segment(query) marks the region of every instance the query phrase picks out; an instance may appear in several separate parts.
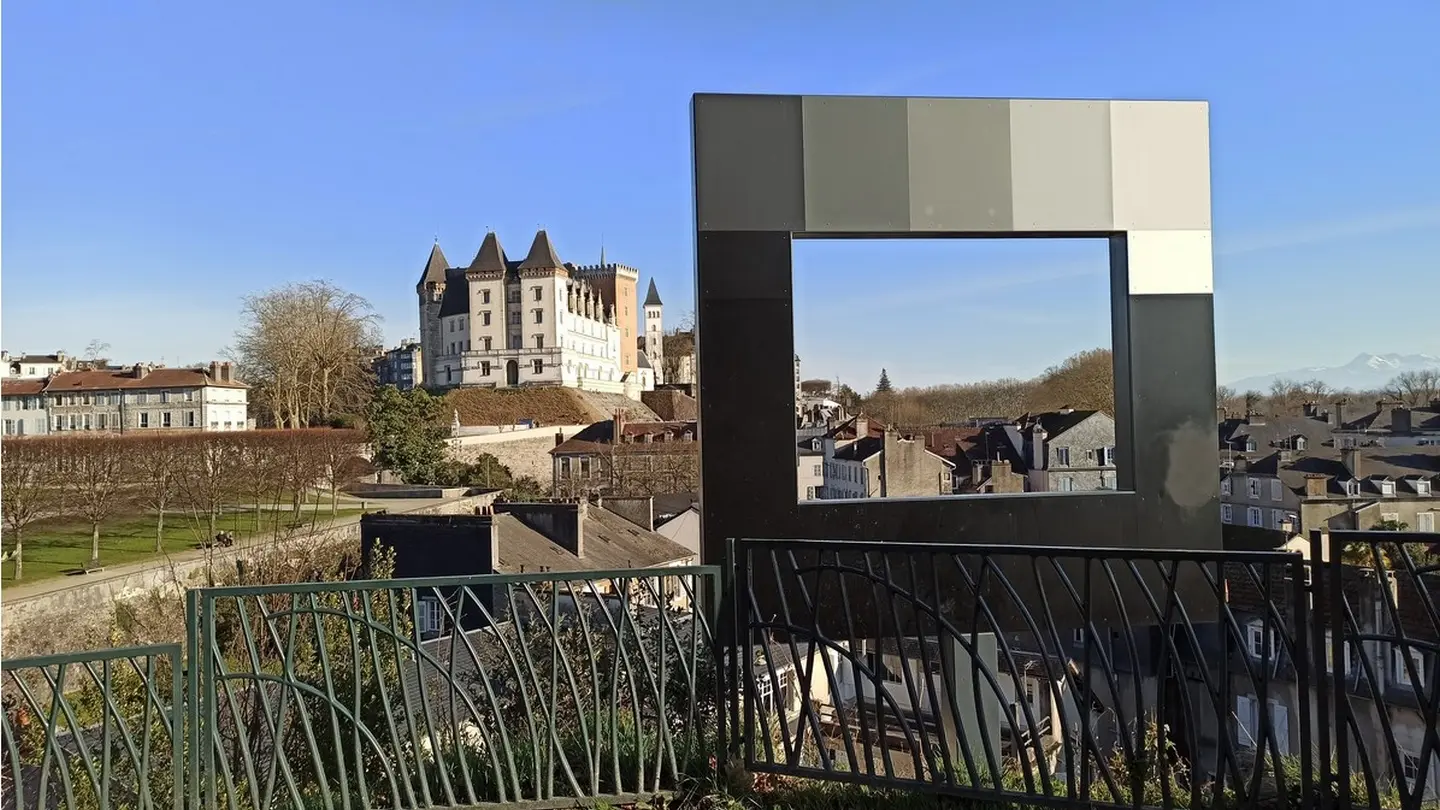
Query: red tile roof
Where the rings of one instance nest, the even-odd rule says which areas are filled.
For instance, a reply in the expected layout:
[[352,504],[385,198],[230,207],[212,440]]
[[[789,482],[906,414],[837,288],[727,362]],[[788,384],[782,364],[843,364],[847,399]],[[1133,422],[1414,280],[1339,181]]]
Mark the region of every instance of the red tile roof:
[[208,386],[242,389],[249,387],[242,383],[218,381],[211,378],[204,369],[176,368],[151,369],[144,377],[137,378],[129,371],[84,371],[62,372],[50,377],[43,390],[47,393],[79,391],[197,387]]
[[5,395],[38,395],[44,391],[46,381],[42,379],[2,379],[0,383],[0,391]]

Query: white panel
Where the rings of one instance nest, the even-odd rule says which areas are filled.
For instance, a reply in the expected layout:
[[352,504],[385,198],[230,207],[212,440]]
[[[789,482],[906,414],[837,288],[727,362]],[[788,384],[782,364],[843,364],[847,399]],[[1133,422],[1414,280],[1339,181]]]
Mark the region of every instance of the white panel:
[[1155,102],[1115,101],[1110,104],[1112,182],[1114,223],[1117,230],[1211,230],[1208,106],[1206,102]]
[[1192,294],[1213,294],[1213,257],[1211,232],[1201,230],[1170,230],[1166,231],[1133,231],[1126,234],[1128,265],[1128,292],[1132,295]]

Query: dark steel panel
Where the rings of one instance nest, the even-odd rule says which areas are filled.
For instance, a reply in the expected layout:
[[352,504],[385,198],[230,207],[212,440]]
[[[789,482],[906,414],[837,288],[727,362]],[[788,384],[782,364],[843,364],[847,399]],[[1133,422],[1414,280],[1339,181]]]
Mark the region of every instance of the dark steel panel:
[[692,99],[696,217],[699,230],[803,230],[805,220],[801,98],[797,96],[715,95],[697,94]]

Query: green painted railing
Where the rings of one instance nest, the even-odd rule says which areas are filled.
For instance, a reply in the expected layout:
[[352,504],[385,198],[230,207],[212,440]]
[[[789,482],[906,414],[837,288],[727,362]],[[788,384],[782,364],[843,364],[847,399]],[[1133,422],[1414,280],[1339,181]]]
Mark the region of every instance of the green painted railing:
[[699,607],[717,604],[718,568],[681,568],[199,589],[187,595],[189,637],[182,657],[180,644],[4,662],[3,808],[218,808],[237,809],[502,806],[569,807],[580,801],[621,802],[654,796],[704,772],[718,749],[718,699],[710,619]]
[[201,742],[190,764],[189,801],[193,807],[228,808],[333,807],[445,807],[483,804],[573,806],[577,799],[623,799],[665,791],[689,774],[700,775],[718,746],[710,622],[694,608],[719,581],[716,568],[694,567],[653,572],[621,571],[503,576],[207,589],[190,595],[193,636],[190,641],[191,720]]
[[180,645],[176,644],[108,650],[0,662],[0,690],[3,694],[3,741],[0,746],[3,804],[4,808],[172,808],[180,806],[182,783],[183,718],[176,711],[183,706]]

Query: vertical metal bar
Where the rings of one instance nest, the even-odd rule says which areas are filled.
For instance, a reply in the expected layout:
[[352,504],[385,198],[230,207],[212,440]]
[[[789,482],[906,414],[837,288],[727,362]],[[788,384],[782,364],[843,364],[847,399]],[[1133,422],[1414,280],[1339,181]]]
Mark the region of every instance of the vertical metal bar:
[[201,703],[199,698],[201,645],[198,618],[201,592],[196,588],[186,592],[186,655],[185,672],[186,680],[185,711],[186,721],[182,727],[177,727],[175,733],[183,738],[186,766],[189,776],[186,788],[189,799],[188,806],[197,810],[201,807],[199,750],[197,740],[200,729]]

